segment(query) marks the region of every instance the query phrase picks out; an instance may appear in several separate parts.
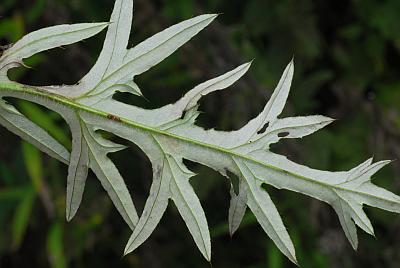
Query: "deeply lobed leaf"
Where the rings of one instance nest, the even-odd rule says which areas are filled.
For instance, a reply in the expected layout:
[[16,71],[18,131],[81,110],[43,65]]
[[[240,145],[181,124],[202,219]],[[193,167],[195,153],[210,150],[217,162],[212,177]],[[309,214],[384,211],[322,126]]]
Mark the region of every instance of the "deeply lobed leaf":
[[[285,138],[300,138],[313,133],[331,123],[332,119],[322,116],[310,116],[278,118],[282,112],[289,93],[294,71],[293,60],[288,64],[274,92],[262,112],[241,129],[230,132],[202,129],[194,124],[198,115],[198,102],[202,97],[215,91],[226,89],[239,79],[249,70],[251,63],[244,64],[220,76],[196,86],[175,103],[153,110],[148,110],[122,103],[111,98],[116,91],[124,91],[141,96],[141,91],[134,81],[134,77],[148,70],[170,55],[213,21],[217,15],[211,14],[198,16],[173,26],[153,36],[131,49],[127,48],[131,25],[133,0],[116,0],[110,23],[98,23],[55,26],[28,34],[3,54],[0,60],[0,123],[7,128],[51,156],[68,164],[66,219],[71,220],[80,206],[89,168],[93,170],[116,207],[133,232],[125,249],[125,255],[140,246],[153,232],[167,208],[169,200],[173,201],[181,214],[198,248],[207,260],[211,260],[211,241],[206,218],[199,199],[189,183],[193,174],[183,163],[184,158],[211,167],[226,177],[230,171],[239,178],[238,193],[231,187],[231,199],[228,219],[231,236],[238,228],[247,207],[253,212],[261,226],[278,247],[292,262],[297,263],[295,249],[277,208],[262,185],[267,184],[280,189],[286,189],[304,194],[328,203],[334,208],[346,235],[354,248],[358,245],[356,226],[373,235],[373,226],[363,210],[365,204],[400,214],[400,197],[371,183],[369,178],[390,161],[381,161],[373,164],[370,159],[349,171],[335,172],[316,170],[294,163],[283,156],[272,153],[268,146]],[[74,86],[32,87],[9,81],[6,71],[21,64],[23,59],[45,50],[79,41],[93,36],[109,25],[103,49],[94,67]],[[120,173],[107,155],[126,148],[102,137],[97,130],[107,131],[138,145],[149,158],[153,167],[153,182],[142,214],[138,216],[129,192]],[[68,152],[59,142],[4,101],[2,97],[14,97],[35,102],[59,113],[65,118],[72,130],[72,151]]]

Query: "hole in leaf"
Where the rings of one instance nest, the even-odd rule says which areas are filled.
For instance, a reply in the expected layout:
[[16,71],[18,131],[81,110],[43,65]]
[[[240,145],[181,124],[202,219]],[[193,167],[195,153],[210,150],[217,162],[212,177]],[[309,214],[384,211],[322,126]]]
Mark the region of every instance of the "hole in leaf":
[[269,122],[266,122],[262,128],[257,132],[257,134],[261,134],[264,133],[269,126]]
[[285,137],[286,137],[291,133],[287,132],[282,132],[278,134],[278,137],[282,138]]

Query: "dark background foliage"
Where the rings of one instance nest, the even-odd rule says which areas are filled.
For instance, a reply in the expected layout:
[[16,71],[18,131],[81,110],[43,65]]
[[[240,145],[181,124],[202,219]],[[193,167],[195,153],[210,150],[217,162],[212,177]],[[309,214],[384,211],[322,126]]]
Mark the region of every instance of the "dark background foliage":
[[[225,130],[236,129],[260,112],[286,65],[294,54],[296,65],[294,82],[285,115],[323,114],[338,119],[333,125],[300,141],[285,141],[273,147],[274,151],[287,155],[290,159],[317,168],[332,170],[348,169],[373,155],[377,159],[399,159],[400,152],[400,0],[341,0],[335,1],[291,0],[135,0],[134,31],[129,42],[133,45],[172,24],[202,13],[223,12],[218,20],[178,52],[137,80],[147,100],[120,94],[116,98],[151,109],[174,101],[195,84],[225,72],[244,62],[255,59],[250,73],[230,89],[207,96],[201,104],[200,126]],[[130,233],[93,174],[89,177],[82,206],[73,221],[67,225],[65,217],[66,166],[44,155],[3,128],[0,129],[0,267],[155,267],[210,267],[198,251],[176,209],[172,205],[156,231],[145,244],[132,254],[122,258],[123,249]],[[296,246],[301,267],[400,267],[400,216],[367,207],[375,228],[377,240],[360,231],[360,249],[355,253],[345,238],[335,214],[329,206],[299,194],[269,188]],[[187,163],[198,175],[192,181],[207,214],[213,242],[213,267],[293,267],[267,237],[250,213],[246,215],[242,226],[234,237],[230,239],[227,229],[229,190],[227,181],[215,172],[203,166]],[[84,22],[107,21],[113,5],[113,0],[0,0],[0,46],[12,43],[28,32],[54,24]],[[10,74],[19,81],[36,85],[74,83],[89,70],[101,48],[104,33],[82,43],[44,53],[26,60],[31,69],[17,69]],[[140,211],[148,192],[151,179],[150,163],[135,145],[129,149],[112,156],[122,173]],[[59,116],[38,106],[25,102],[8,100],[15,103],[24,114],[45,128],[65,146],[70,147],[70,132]],[[396,161],[375,176],[374,182],[400,194],[400,162]]]

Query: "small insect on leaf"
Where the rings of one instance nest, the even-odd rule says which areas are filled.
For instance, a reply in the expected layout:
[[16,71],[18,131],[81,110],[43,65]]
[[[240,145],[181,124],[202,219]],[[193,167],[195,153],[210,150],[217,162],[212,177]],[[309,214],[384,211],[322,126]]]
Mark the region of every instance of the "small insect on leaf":
[[108,114],[107,117],[108,119],[118,122],[122,122],[122,120],[117,116],[112,114]]

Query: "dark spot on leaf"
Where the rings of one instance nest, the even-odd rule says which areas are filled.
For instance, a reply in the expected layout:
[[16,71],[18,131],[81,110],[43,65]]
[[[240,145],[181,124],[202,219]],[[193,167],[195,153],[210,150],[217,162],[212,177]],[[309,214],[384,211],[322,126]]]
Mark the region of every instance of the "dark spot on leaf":
[[257,132],[257,134],[261,134],[264,133],[269,126],[269,122],[268,122],[266,123],[265,123],[263,127]]
[[181,116],[180,119],[184,119],[186,115],[187,112],[185,111],[183,111]]
[[286,137],[291,133],[287,132],[282,132],[278,134],[278,137],[282,138],[285,137]]
[[156,169],[155,173],[154,174],[154,180],[156,180],[160,179],[161,175],[161,170],[162,170],[161,166],[157,166]]

